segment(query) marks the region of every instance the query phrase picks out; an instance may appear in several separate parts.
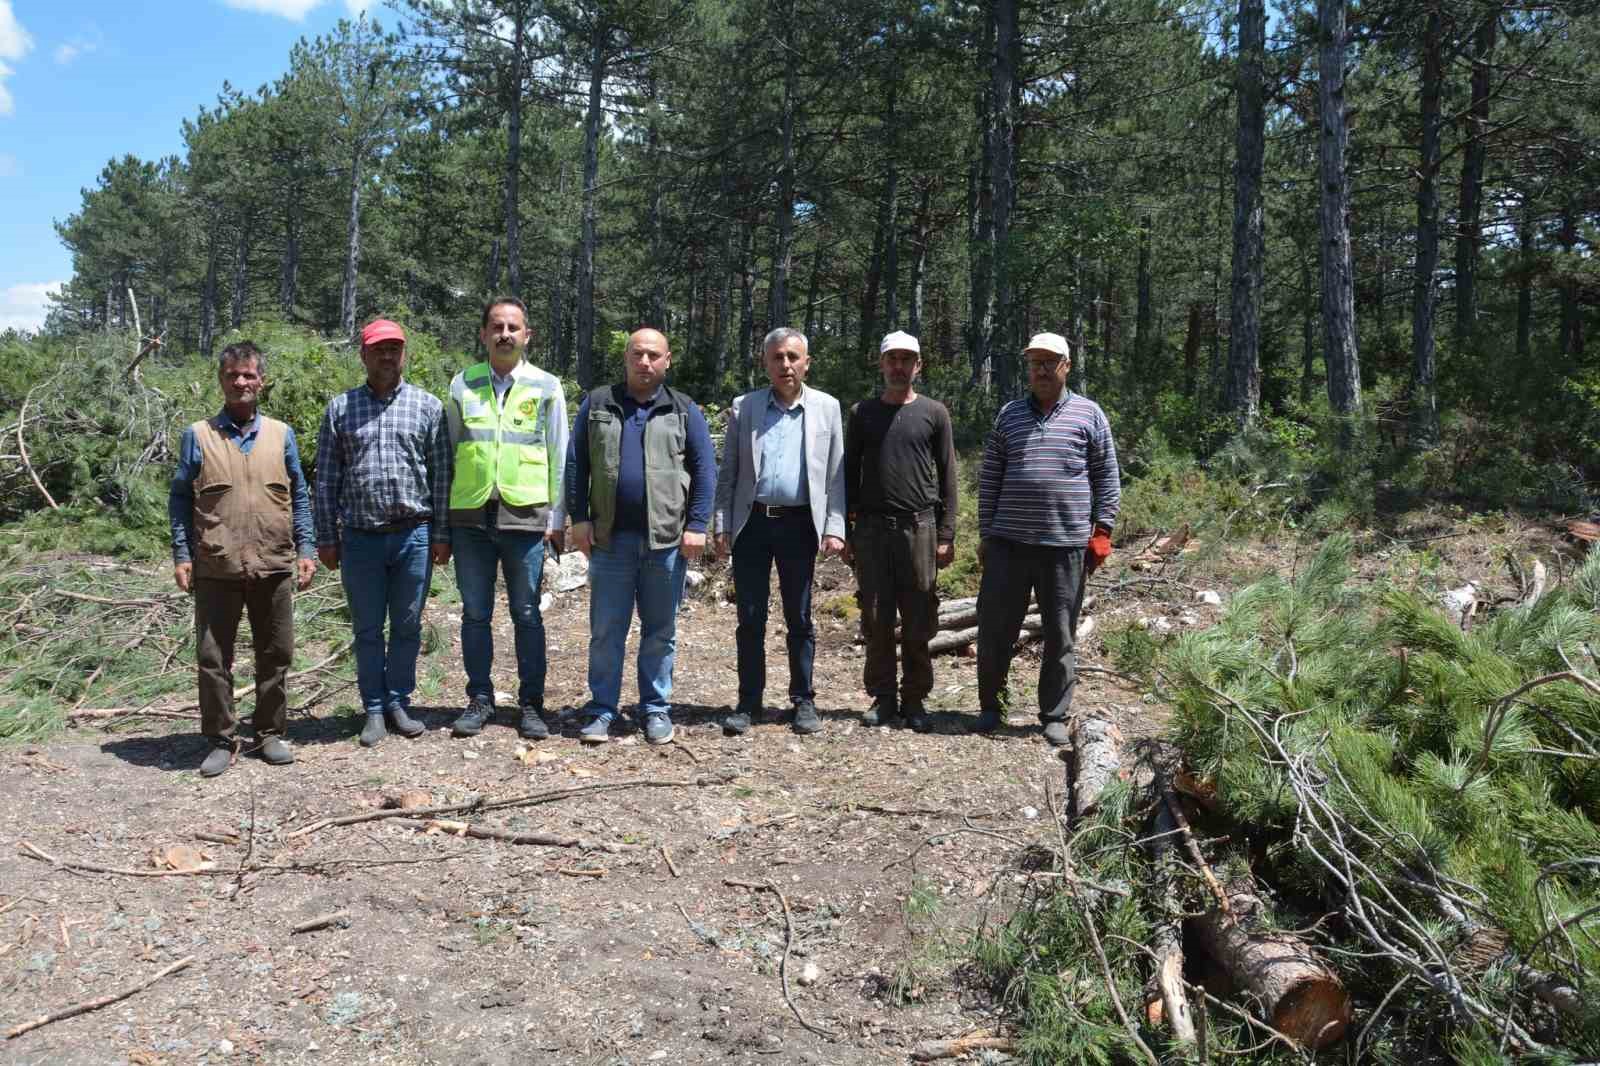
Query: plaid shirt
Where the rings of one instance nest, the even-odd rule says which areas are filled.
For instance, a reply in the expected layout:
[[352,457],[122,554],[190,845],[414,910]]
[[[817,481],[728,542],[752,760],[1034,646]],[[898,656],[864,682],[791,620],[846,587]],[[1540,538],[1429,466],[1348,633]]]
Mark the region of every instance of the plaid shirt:
[[316,459],[314,505],[318,547],[338,545],[341,528],[376,530],[396,523],[436,517],[431,529],[431,543],[449,543],[447,517],[452,461],[442,402],[428,392],[403,381],[391,396],[381,400],[366,383],[331,399],[321,425]]

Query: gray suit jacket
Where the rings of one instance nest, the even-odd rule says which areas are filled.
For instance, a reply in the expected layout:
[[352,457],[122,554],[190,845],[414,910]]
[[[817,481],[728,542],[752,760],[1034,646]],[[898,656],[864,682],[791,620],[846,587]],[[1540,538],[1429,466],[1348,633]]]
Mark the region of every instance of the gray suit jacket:
[[[762,454],[761,438],[762,416],[768,405],[771,388],[756,389],[735,399],[729,410],[715,497],[714,530],[736,540],[750,515],[754,503]],[[804,408],[804,445],[807,462],[806,478],[811,510],[819,541],[825,536],[845,537],[845,483],[843,469],[844,438],[840,406],[835,398],[814,388],[804,387],[801,398]]]

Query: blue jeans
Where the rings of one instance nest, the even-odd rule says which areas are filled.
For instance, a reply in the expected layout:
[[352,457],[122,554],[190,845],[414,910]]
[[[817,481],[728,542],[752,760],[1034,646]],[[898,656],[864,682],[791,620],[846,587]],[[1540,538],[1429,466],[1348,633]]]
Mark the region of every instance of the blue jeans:
[[452,529],[452,544],[457,580],[462,601],[461,641],[468,699],[483,697],[492,703],[494,691],[490,676],[493,659],[493,639],[490,623],[495,600],[495,581],[497,568],[503,573],[513,625],[519,682],[518,704],[543,709],[547,662],[545,629],[539,605],[539,589],[546,555],[543,532],[457,526]]
[[615,714],[618,710],[627,637],[636,605],[641,626],[637,667],[640,717],[655,712],[669,713],[676,645],[676,619],[684,588],[686,561],[677,547],[650,550],[644,533],[613,530],[608,547],[594,547],[590,561],[590,637],[588,678],[591,697],[584,711],[589,714]]
[[[411,529],[397,532],[372,532],[344,529],[339,566],[352,621],[359,693],[365,713],[377,715],[395,703],[408,708],[416,683],[416,664],[421,645],[422,613],[431,578],[430,525],[424,522]],[[386,617],[389,625],[388,643],[385,647],[384,626]]]
[[772,567],[776,564],[786,628],[789,669],[789,696],[792,703],[814,698],[813,677],[815,634],[811,611],[812,585],[819,541],[811,515],[801,511],[778,518],[767,518],[757,507],[740,531],[732,548],[732,567],[735,584],[737,613],[736,641],[739,679],[738,710],[754,713],[762,707],[766,678],[765,638]]

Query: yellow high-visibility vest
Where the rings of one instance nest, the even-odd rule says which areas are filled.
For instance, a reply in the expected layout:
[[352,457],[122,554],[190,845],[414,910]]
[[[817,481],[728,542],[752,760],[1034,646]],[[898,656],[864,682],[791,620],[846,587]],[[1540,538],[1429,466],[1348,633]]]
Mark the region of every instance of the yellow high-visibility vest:
[[451,511],[478,509],[488,501],[493,489],[506,503],[520,507],[550,503],[547,427],[542,412],[545,391],[537,384],[515,377],[502,402],[496,403],[490,364],[486,361],[465,370],[452,386],[452,398],[461,413],[463,432],[454,452],[454,469],[449,504]]

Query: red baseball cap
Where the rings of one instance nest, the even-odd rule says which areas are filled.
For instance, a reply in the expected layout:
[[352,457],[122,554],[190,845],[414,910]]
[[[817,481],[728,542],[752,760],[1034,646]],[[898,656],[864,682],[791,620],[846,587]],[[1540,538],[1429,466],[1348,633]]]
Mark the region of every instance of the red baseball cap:
[[361,334],[361,343],[364,348],[388,340],[398,340],[405,343],[406,336],[402,327],[395,322],[385,319],[376,319],[364,327]]

